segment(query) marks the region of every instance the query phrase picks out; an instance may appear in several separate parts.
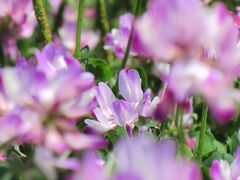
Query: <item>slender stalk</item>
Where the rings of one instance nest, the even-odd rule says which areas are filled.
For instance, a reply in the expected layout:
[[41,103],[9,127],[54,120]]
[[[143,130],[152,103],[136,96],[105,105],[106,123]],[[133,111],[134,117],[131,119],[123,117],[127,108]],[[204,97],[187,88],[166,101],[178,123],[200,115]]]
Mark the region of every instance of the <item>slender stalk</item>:
[[67,4],[67,0],[62,0],[62,1],[58,9],[58,12],[57,12],[53,28],[53,32],[56,33],[58,33],[58,29],[62,26],[63,20],[63,15],[65,8]]
[[81,49],[80,45],[81,41],[81,33],[82,25],[82,21],[84,6],[84,0],[79,0],[79,6],[78,13],[77,26],[76,39],[76,43],[74,56],[78,59],[80,59],[81,55]]
[[203,108],[201,122],[201,127],[199,140],[198,144],[198,148],[197,159],[201,164],[202,161],[202,152],[204,141],[206,129],[207,117],[208,109],[207,105],[204,105]]
[[[134,21],[131,28],[131,30],[130,35],[128,40],[127,47],[125,52],[124,57],[122,61],[121,69],[125,68],[125,66],[126,66],[129,55],[132,42],[134,34]],[[137,2],[134,13],[135,17],[139,15],[140,13],[141,8],[142,0],[137,0]]]
[[105,34],[106,36],[107,31],[108,33],[110,29],[110,25],[109,25],[107,13],[105,0],[98,0],[99,2],[99,8],[100,20],[102,27],[104,36]]
[[185,146],[184,148],[185,144],[184,130],[183,123],[183,109],[182,109],[178,107],[176,113],[176,117],[178,129],[179,140],[180,148],[180,150],[183,157],[185,154]]
[[[102,31],[102,35],[101,40],[102,38],[102,43],[104,43],[106,34],[110,31],[110,27],[108,19],[107,11],[106,6],[106,1],[104,0],[98,0],[99,9],[98,7],[100,22]],[[113,59],[113,53],[111,51],[107,51],[106,53],[107,57],[108,60]]]
[[43,0],[33,0],[34,9],[35,11],[35,15],[37,19],[39,27],[40,27],[43,38],[44,43],[46,44],[51,42],[52,40],[52,36],[51,32],[47,19],[46,12],[44,7]]

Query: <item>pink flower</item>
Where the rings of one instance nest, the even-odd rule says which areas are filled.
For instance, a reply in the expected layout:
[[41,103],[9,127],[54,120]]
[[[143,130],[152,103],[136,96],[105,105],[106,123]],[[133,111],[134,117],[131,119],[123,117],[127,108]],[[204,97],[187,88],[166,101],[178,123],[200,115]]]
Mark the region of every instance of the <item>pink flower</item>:
[[231,87],[232,80],[227,77],[223,72],[216,68],[214,68],[205,63],[193,60],[193,61],[187,63],[181,62],[183,63],[177,63],[173,65],[168,81],[168,87],[174,95],[174,97],[177,102],[181,102],[185,99],[193,95],[200,94],[203,96],[210,107],[213,115],[215,116],[219,123],[226,123],[235,114],[236,110],[236,105],[240,96],[239,91],[235,90]]
[[[65,22],[61,28],[60,28],[59,32],[61,40],[66,47],[71,51],[74,51],[75,47],[76,31],[76,26],[75,22],[73,23]],[[96,47],[100,40],[100,35],[99,33],[92,30],[88,30],[86,29],[82,31],[81,38],[81,46],[82,48],[86,46],[87,46],[92,50]]]
[[[70,51],[74,51],[75,47],[76,39],[76,31],[77,27],[76,23],[77,19],[77,12],[75,12],[70,6],[66,7],[63,15],[64,17],[64,21],[62,26],[59,30],[60,39],[64,46],[66,46]],[[88,46],[90,49],[91,50],[95,49],[100,40],[100,36],[99,32],[84,28],[82,31],[81,38],[81,47]]]
[[199,47],[201,47],[204,42],[205,36],[202,30],[206,28],[206,13],[201,4],[200,1],[192,0],[183,1],[179,0],[172,0],[168,1],[160,0],[154,0],[152,1],[148,1],[147,10],[145,14],[137,20],[135,28],[137,34],[139,39],[137,43],[133,41],[133,47],[137,46],[136,49],[138,49],[138,43],[143,44],[139,47],[144,50],[143,55],[150,56],[156,60],[172,61],[179,58],[184,57],[190,57],[198,52]]
[[64,47],[51,44],[45,46],[42,52],[36,51],[37,64],[32,63],[31,61],[27,62],[23,59],[19,60],[16,67],[1,69],[1,93],[3,100],[7,102],[5,110],[0,122],[0,145],[9,141],[17,143],[38,143],[56,153],[63,153],[70,150],[76,150],[86,148],[96,148],[105,145],[105,141],[100,137],[86,135],[79,132],[76,126],[77,120],[82,117],[91,113],[95,107],[95,95],[93,87],[95,86],[94,76],[90,73],[83,71],[78,61],[74,58],[68,55]]
[[10,19],[8,22],[3,28],[7,29],[2,36],[3,37],[2,41],[2,45],[4,50],[4,54],[9,57],[13,60],[16,59],[19,54],[18,50],[17,49],[16,42],[18,39],[25,38],[29,38],[33,33],[34,29],[36,25],[36,19],[34,13],[33,5],[31,0],[9,0],[5,1],[1,1],[0,4],[0,21],[3,21],[4,18],[8,18]]
[[149,137],[136,137],[121,141],[116,145],[114,153],[116,158],[116,178],[114,179],[120,180],[124,179],[131,180],[141,179],[142,180],[157,180],[161,179],[174,180],[178,179],[181,180],[202,180],[201,175],[199,167],[194,163],[183,159],[181,160],[177,159],[176,154],[176,144],[173,140],[165,139],[155,144]]
[[138,112],[136,108],[130,103],[126,101],[122,100],[117,100],[113,102],[113,105],[114,119],[117,124],[123,126],[130,126],[133,130],[134,126],[134,122],[138,120]]
[[5,153],[4,152],[0,152],[0,162],[4,162],[6,159],[7,158]]
[[193,137],[189,137],[188,135],[185,137],[186,143],[192,151],[193,150],[194,150],[195,145],[196,143],[196,139]]
[[120,93],[125,100],[117,100],[110,88],[104,83],[100,82],[96,88],[96,97],[99,107],[94,110],[94,113],[98,121],[88,119],[84,121],[91,127],[101,132],[104,132],[114,128],[118,125],[126,127],[134,128],[134,123],[138,118],[139,116],[148,117],[152,116],[153,111],[157,102],[158,98],[154,98],[151,102],[151,92],[149,88],[144,94],[141,88],[141,80],[139,75],[136,70],[131,69],[127,71],[122,69],[119,74],[119,79],[118,84]]
[[223,160],[217,161],[219,160],[214,160],[211,166],[210,171],[210,175],[212,179],[213,180],[238,180],[240,176],[240,149],[239,147],[236,153],[235,158],[231,165],[227,164],[229,163]]
[[102,160],[97,157],[93,152],[88,152],[84,154],[84,157],[80,168],[76,171],[74,173],[69,179],[70,180],[80,180],[78,179],[85,180],[106,180],[108,179],[104,170],[104,168],[102,164]]
[[69,158],[62,156],[57,156],[43,147],[42,146],[38,146],[36,149],[36,151],[34,156],[34,160],[37,165],[47,177],[48,178],[52,180],[54,180],[58,179],[57,172],[57,168],[65,169],[70,170],[75,170],[79,169],[80,165],[80,163],[77,159],[73,158]]
[[[134,20],[134,16],[132,14],[128,13],[125,14],[120,16],[119,23],[119,29],[112,29],[111,33],[108,33],[106,36],[104,49],[109,50],[115,53],[116,56],[120,59],[122,59],[124,56],[125,50],[127,46],[128,41],[131,31],[132,25]],[[135,55],[134,51],[132,50],[130,51],[131,55]]]

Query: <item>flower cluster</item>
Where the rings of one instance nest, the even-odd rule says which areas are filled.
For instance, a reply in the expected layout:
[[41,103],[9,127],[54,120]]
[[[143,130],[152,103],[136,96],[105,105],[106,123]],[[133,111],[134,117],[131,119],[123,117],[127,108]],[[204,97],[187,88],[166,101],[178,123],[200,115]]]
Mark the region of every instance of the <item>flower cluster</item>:
[[33,6],[31,0],[1,0],[0,3],[0,28],[2,29],[0,32],[1,36],[0,41],[3,45],[3,50],[6,56],[7,56],[12,59],[16,59],[19,53],[17,49],[17,39],[30,37],[33,33],[34,29],[36,25],[36,20],[34,16]]
[[66,49],[61,46],[57,46],[53,44],[48,44],[42,51],[36,50],[36,62],[32,61],[27,61],[22,58],[17,61],[16,67],[10,68],[5,68],[1,69],[1,111],[0,132],[1,136],[0,141],[2,145],[9,142],[20,143],[35,143],[40,144],[57,153],[63,153],[70,150],[101,146],[103,142],[102,138],[80,134],[76,127],[76,123],[78,119],[90,113],[95,106],[95,97],[93,89],[94,83],[94,76],[90,73],[84,72],[79,63],[76,59],[68,55]]
[[[202,179],[199,167],[195,163],[185,160],[179,160],[176,156],[176,143],[170,139],[166,139],[162,140],[156,144],[154,144],[152,139],[146,136],[141,136],[128,139],[120,142],[116,145],[113,156],[116,165],[115,172],[111,175],[107,175],[102,166],[93,155],[88,155],[84,162],[84,166],[77,171],[73,176],[72,180],[79,179],[93,179],[104,180],[108,179],[121,180],[133,180],[137,179],[146,180],[169,179],[170,180],[174,179],[187,180],[200,180]],[[91,176],[86,172],[91,170]]]
[[[238,106],[240,99],[240,48],[239,34],[240,24],[239,8],[236,3],[224,0],[221,3],[209,0],[139,0],[123,3],[119,1],[105,0],[72,1],[64,0],[0,0],[0,173],[0,179],[101,180],[199,180],[207,179],[218,180],[240,180],[240,118]],[[119,27],[110,30],[118,20]],[[134,12],[126,12],[132,8]]]
[[119,90],[120,95],[125,99],[123,100],[117,100],[110,88],[104,83],[100,82],[96,88],[96,96],[99,107],[94,110],[94,114],[98,121],[90,120],[89,119],[85,121],[88,125],[92,127],[101,132],[104,132],[114,128],[118,125],[126,127],[129,130],[134,128],[134,122],[138,120],[140,116],[145,117],[151,117],[156,104],[158,100],[157,96],[152,102],[151,99],[151,90],[147,89],[143,94],[141,87],[141,80],[139,75],[137,71],[132,69],[126,70],[121,70],[119,74],[118,84]]
[[[172,92],[174,100],[178,103],[182,103],[188,98],[194,95],[202,95],[210,107],[212,113],[220,123],[226,123],[236,112],[236,105],[239,99],[239,91],[231,88],[238,75],[240,62],[240,54],[237,46],[238,42],[238,30],[229,11],[221,4],[217,4],[211,9],[203,7],[201,3],[195,0],[183,1],[164,1],[158,0],[149,2],[147,12],[136,22],[136,30],[144,49],[145,56],[151,57],[158,62],[170,64],[170,69],[165,80],[166,85],[168,90]],[[156,28],[151,28],[153,26]]]

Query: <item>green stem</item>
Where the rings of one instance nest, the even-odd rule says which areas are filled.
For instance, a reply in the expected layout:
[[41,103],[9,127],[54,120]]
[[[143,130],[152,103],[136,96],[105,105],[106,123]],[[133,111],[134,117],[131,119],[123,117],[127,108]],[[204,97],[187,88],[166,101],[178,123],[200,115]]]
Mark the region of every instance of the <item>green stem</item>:
[[102,26],[103,34],[104,35],[110,31],[110,25],[109,25],[107,13],[105,0],[99,0],[99,7],[100,21]]
[[[122,61],[121,69],[125,68],[125,66],[126,66],[129,55],[132,42],[134,34],[134,26],[133,28],[134,23],[134,21],[131,28],[131,30],[130,35],[128,40],[127,47],[125,52],[124,57]],[[140,13],[141,8],[142,0],[137,0],[137,2],[134,13],[135,17],[139,15]]]
[[76,41],[75,51],[74,56],[78,59],[82,58],[81,57],[81,46],[80,48],[81,42],[81,33],[82,25],[82,21],[84,6],[84,0],[79,0],[78,18],[77,23]]
[[182,109],[178,107],[177,109],[176,116],[177,123],[178,127],[178,131],[179,139],[180,148],[182,156],[186,155],[185,154],[185,146],[184,148],[185,144],[184,130],[183,123],[183,109]]
[[197,159],[201,164],[202,160],[202,152],[204,141],[205,136],[206,128],[207,119],[208,107],[207,105],[203,105],[203,108],[201,122],[201,127],[199,140],[198,147]]
[[[98,0],[98,4],[99,8],[98,9],[99,13],[99,17],[102,31],[102,35],[101,40],[102,38],[102,43],[104,43],[106,34],[110,31],[110,27],[108,19],[107,11],[106,7],[106,3],[105,0]],[[107,60],[113,59],[113,53],[111,51],[107,51],[106,53],[107,57]]]
[[67,4],[67,0],[62,0],[62,1],[58,9],[58,11],[56,15],[54,24],[53,28],[53,32],[56,33],[58,33],[58,29],[62,26],[63,20],[63,15],[65,8]]
[[46,14],[43,2],[43,0],[33,0],[33,2],[35,13],[36,19],[37,17],[38,24],[41,30],[41,32],[43,36],[43,40],[45,44],[50,43],[52,40],[52,36],[50,28],[48,23]]

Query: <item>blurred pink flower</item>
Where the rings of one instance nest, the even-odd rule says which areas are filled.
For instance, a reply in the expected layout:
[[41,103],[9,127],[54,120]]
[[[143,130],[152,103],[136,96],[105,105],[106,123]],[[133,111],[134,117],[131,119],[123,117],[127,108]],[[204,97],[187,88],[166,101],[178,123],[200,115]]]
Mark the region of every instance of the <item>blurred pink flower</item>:
[[186,143],[192,151],[193,150],[194,150],[196,142],[196,139],[194,137],[190,137],[187,135],[186,134],[185,139]]
[[226,161],[224,160],[214,160],[211,166],[210,171],[210,175],[212,180],[238,180],[240,176],[240,149],[239,147],[236,153],[235,158],[231,165]]
[[106,174],[104,171],[102,160],[97,157],[93,152],[88,152],[84,154],[84,157],[81,165],[79,169],[74,172],[74,174],[67,180],[106,180],[108,179]]
[[[135,29],[139,39],[143,46],[145,55],[152,57],[156,61],[158,73],[161,79],[166,83],[168,95],[168,102],[162,100],[163,103],[158,104],[157,115],[160,119],[164,119],[171,111],[175,103],[180,104],[193,95],[201,95],[210,107],[211,112],[220,124],[228,122],[234,115],[236,111],[237,105],[240,99],[240,92],[232,87],[235,80],[238,76],[240,71],[240,55],[238,45],[238,30],[233,20],[232,14],[225,8],[223,4],[218,3],[210,9],[204,7],[200,1],[190,0],[185,1],[177,0],[171,0],[167,1],[161,0],[154,0],[148,2],[147,11],[142,17],[137,19]],[[132,45],[138,45],[134,40]],[[204,29],[208,29],[207,33]]]
[[141,137],[141,136],[120,141],[115,147],[114,153],[116,158],[116,180],[120,180],[124,179],[131,180],[135,180],[139,179],[144,180],[157,180],[161,179],[174,180],[202,180],[201,175],[199,167],[195,163],[188,161],[184,159],[180,160],[176,158],[177,149],[177,145],[173,140],[169,139],[164,139],[159,142],[155,144],[151,138],[147,137]]
[[90,8],[86,8],[84,12],[84,15],[88,18],[96,18],[97,12],[96,7],[88,7]]
[[[120,59],[122,59],[124,56],[125,50],[127,47],[128,40],[131,32],[132,24],[133,26],[134,17],[132,14],[128,13],[121,15],[119,19],[119,29],[114,28],[114,29],[111,30],[111,33],[108,33],[106,36],[105,42],[104,49],[109,50],[115,53],[116,56]],[[136,55],[132,49],[130,52],[131,55]]]
[[[65,22],[59,31],[60,37],[63,43],[70,51],[74,51],[75,47],[76,39],[75,41],[76,33],[76,23],[71,23]],[[92,50],[96,47],[100,40],[100,34],[97,32],[90,30],[83,30],[81,36],[81,45],[82,49],[84,46],[89,46],[90,50]]]
[[56,180],[60,177],[57,176],[57,168],[62,169],[72,170],[76,170],[80,168],[80,163],[77,159],[73,158],[69,158],[62,156],[57,156],[43,147],[41,146],[37,146],[36,151],[34,156],[34,160],[36,164],[42,171],[46,176],[47,178],[52,180]]
[[56,153],[62,153],[71,150],[75,150],[85,148],[96,148],[104,145],[105,143],[101,137],[82,134],[79,132],[76,126],[77,119],[82,117],[91,113],[95,107],[95,94],[93,88],[95,84],[94,80],[94,76],[90,73],[83,71],[78,61],[74,58],[68,55],[64,47],[51,44],[47,44],[42,51],[36,51],[37,64],[20,59],[16,67],[10,68],[5,68],[1,69],[1,94],[7,102],[11,103],[4,113],[0,122],[0,144],[13,140],[17,143],[25,142],[30,143],[39,143]]
[[[59,29],[59,33],[61,41],[65,47],[66,46],[70,51],[74,51],[75,47],[76,39],[76,31],[77,27],[76,23],[77,19],[77,12],[74,11],[71,7],[67,6],[65,9],[64,14],[64,18],[62,27]],[[100,40],[100,36],[99,32],[88,29],[84,29],[82,30],[81,39],[81,47],[87,46],[92,50],[96,47]]]
[[2,35],[2,37],[1,41],[4,50],[4,54],[13,60],[15,60],[19,54],[18,50],[17,49],[16,42],[18,39],[25,38],[29,38],[33,33],[34,29],[36,25],[36,21],[34,13],[32,1],[30,0],[1,0],[0,3],[0,21],[3,21],[3,19],[9,19],[5,25],[4,23],[4,27],[1,27],[2,24],[0,22],[0,28],[5,28],[4,35]]
[[[202,30],[206,28],[206,11],[202,7],[200,1],[192,0],[183,1],[179,0],[172,0],[168,1],[160,0],[155,0],[151,1],[148,1],[147,10],[145,14],[141,17],[137,19],[135,29],[139,39],[138,43],[140,42],[144,47],[146,55],[150,56],[156,60],[171,61],[180,57],[190,57],[198,53],[199,47],[201,47],[206,37]],[[140,46],[134,42],[133,42],[133,46]]]
[[4,152],[0,152],[0,162],[2,162],[6,161],[7,157],[5,153]]

